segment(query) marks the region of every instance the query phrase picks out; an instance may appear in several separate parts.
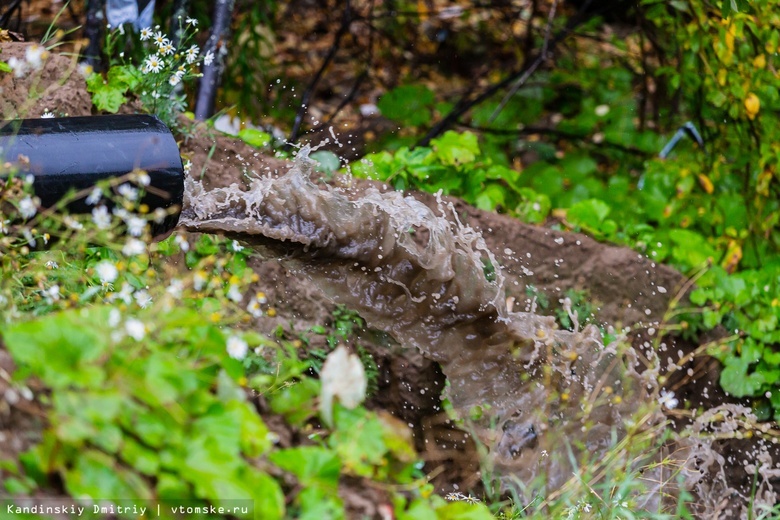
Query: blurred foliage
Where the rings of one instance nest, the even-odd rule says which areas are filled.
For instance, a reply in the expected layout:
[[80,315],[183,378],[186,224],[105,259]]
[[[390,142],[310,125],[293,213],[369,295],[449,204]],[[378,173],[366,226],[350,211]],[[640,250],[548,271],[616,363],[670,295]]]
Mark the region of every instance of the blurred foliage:
[[[151,245],[149,224],[166,216],[139,204],[147,182],[140,171],[99,184],[98,189],[67,196],[56,213],[41,208],[27,181],[6,171],[0,186],[0,339],[17,367],[11,374],[0,371],[9,404],[22,398],[47,418],[39,441],[13,458],[0,460],[1,496],[31,496],[49,489],[80,499],[146,501],[171,505],[235,505],[234,499],[254,500],[254,518],[346,518],[345,506],[337,492],[351,479],[361,478],[387,489],[397,517],[409,509],[430,518],[493,518],[482,504],[450,504],[432,494],[421,472],[408,427],[394,418],[359,407],[349,410],[336,404],[333,429],[322,428],[317,407],[321,384],[311,371],[312,361],[298,356],[297,345],[247,330],[252,317],[276,312],[262,292],[249,291],[251,284],[263,284],[246,262],[252,252],[234,241],[210,235],[191,237],[179,233]],[[306,431],[308,440],[298,447],[282,446],[263,416],[273,415],[292,431]],[[63,206],[71,199],[91,196],[93,214],[68,215]],[[348,336],[359,323],[347,311],[340,311],[334,326],[338,338]],[[40,249],[56,239],[56,250]]]

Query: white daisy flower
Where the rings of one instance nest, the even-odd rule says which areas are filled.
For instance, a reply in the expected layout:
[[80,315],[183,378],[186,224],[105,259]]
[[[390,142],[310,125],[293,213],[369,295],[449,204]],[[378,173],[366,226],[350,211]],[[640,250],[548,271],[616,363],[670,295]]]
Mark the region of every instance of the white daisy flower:
[[100,229],[107,229],[111,224],[111,216],[105,206],[100,206],[92,210],[92,219],[96,226]]
[[248,346],[246,342],[240,338],[236,336],[232,336],[227,340],[226,347],[229,356],[234,359],[241,360],[245,358],[248,352]]
[[679,403],[679,399],[675,398],[674,392],[670,391],[662,390],[659,400],[659,404],[671,410],[677,407]]
[[163,68],[165,64],[163,60],[156,54],[147,57],[144,67],[144,72],[151,72],[158,73]]
[[100,261],[95,267],[95,271],[98,276],[103,284],[108,284],[113,283],[117,279],[118,275],[118,271],[116,267],[112,262],[106,261]]
[[45,291],[46,298],[52,301],[58,301],[60,298],[60,288],[59,286],[55,284]]
[[197,45],[192,45],[185,53],[185,57],[187,64],[191,64],[195,62],[199,53],[199,49]]
[[154,42],[158,47],[162,47],[162,46],[170,43],[170,42],[165,34],[164,35],[161,31],[157,31],[152,37]]
[[146,226],[146,222],[144,219],[137,217],[130,217],[126,222],[128,233],[133,236],[138,237],[142,235],[144,230]]
[[119,310],[113,307],[109,313],[108,321],[108,325],[113,328],[117,326],[120,322],[121,318],[121,314]]
[[95,187],[90,193],[88,197],[85,200],[86,204],[90,205],[94,205],[98,203],[102,197],[103,193],[101,188]]
[[227,294],[227,298],[236,303],[240,303],[243,298],[243,294],[241,292],[239,287],[234,284],[230,284],[230,286]]
[[190,17],[189,17],[185,20],[186,24],[191,25],[194,27],[198,25],[198,20]]
[[214,55],[212,51],[208,51],[205,55],[203,59],[203,63],[207,66],[209,66],[213,63],[214,57]]
[[40,116],[42,119],[45,118],[54,118],[55,116],[54,114],[47,109],[45,109],[44,113]]
[[19,211],[21,215],[24,219],[28,219],[33,217],[37,211],[36,205],[31,197],[27,196],[19,202]]
[[43,63],[43,59],[47,57],[48,53],[45,48],[39,45],[35,44],[28,47],[25,52],[25,58],[28,64],[34,69],[40,69]]
[[117,190],[120,195],[129,201],[136,201],[138,197],[138,190],[134,188],[128,184],[121,184]]
[[145,336],[146,332],[146,328],[143,322],[133,318],[129,318],[125,323],[125,329],[128,335],[137,341],[142,340]]
[[173,54],[175,51],[175,49],[170,42],[160,46],[158,50],[159,50],[160,54],[164,56]]
[[141,29],[140,34],[140,39],[141,41],[145,41],[149,39],[153,36],[153,33],[150,27],[146,27]]
[[7,64],[14,72],[14,76],[17,78],[21,78],[26,74],[28,65],[24,60],[20,60],[13,56],[8,59]]
[[151,181],[150,177],[147,172],[143,171],[138,171],[136,177],[136,181],[139,185],[144,186],[144,187],[149,185]]
[[181,297],[184,285],[182,280],[178,279],[172,279],[168,287],[166,288],[166,292],[175,298],[179,298]]
[[152,302],[152,298],[146,290],[140,290],[135,292],[134,297],[137,303],[141,308],[145,308],[149,306]]
[[136,238],[132,238],[127,241],[123,247],[122,251],[125,256],[134,256],[142,254],[146,251],[146,246],[144,242]]
[[187,252],[189,250],[190,246],[188,241],[181,235],[177,234],[174,239],[174,241],[179,247],[183,252]]

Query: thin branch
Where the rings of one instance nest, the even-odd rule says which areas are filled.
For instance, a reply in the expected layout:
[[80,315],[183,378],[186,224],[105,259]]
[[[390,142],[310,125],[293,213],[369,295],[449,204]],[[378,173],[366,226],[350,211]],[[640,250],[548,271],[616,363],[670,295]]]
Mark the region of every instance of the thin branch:
[[353,20],[352,16],[350,0],[346,0],[341,25],[336,35],[329,51],[315,75],[307,87],[302,97],[301,106],[296,114],[292,130],[288,139],[288,145],[296,142],[299,136],[302,124],[317,85],[325,71],[333,59],[340,48],[341,41],[348,31]]
[[[354,97],[357,93],[360,86],[369,76],[371,68],[373,64],[374,54],[374,31],[369,31],[368,54],[366,61],[366,66],[356,79],[347,95],[341,101],[334,111],[319,125],[312,129],[312,132],[317,132],[328,126],[331,122],[338,114]],[[375,0],[370,0],[368,13],[372,13],[375,5]]]
[[0,19],[0,28],[5,27],[10,20],[13,14],[17,9],[21,12],[21,6],[22,0],[13,0],[11,4],[7,8],[7,9],[3,15]]
[[[428,131],[424,137],[417,142],[415,146],[427,146],[431,140],[439,135],[447,128],[456,123],[459,118],[475,106],[488,99],[507,86],[514,83],[519,78],[525,75],[527,70],[531,69],[536,70],[544,60],[540,53],[528,68],[522,68],[510,74],[502,80],[490,86],[473,99],[469,99],[468,94],[459,100],[455,107],[442,119]],[[589,19],[594,13],[589,14],[585,13],[593,0],[586,0],[578,11],[568,22],[550,41],[548,47],[548,52],[552,52],[560,42],[566,38],[574,29]]]
[[[489,118],[488,123],[493,123],[496,118],[505,107],[509,100],[514,96],[517,91],[528,79],[536,70],[548,57],[549,44],[551,29],[557,6],[558,0],[554,0],[548,15],[548,20],[545,28],[545,32],[542,49],[539,56],[523,75],[518,78],[493,112]],[[532,27],[529,21],[529,26],[528,31],[532,34]]]
[[[463,124],[459,124],[459,126],[480,132],[496,135],[515,135],[520,136],[537,134],[546,135],[575,140],[593,142],[588,140],[588,136],[572,132],[549,128],[528,126],[517,129],[503,129]],[[651,157],[656,154],[644,151],[635,147],[609,141],[603,141],[599,143],[592,143],[598,146],[602,146],[645,157]]]

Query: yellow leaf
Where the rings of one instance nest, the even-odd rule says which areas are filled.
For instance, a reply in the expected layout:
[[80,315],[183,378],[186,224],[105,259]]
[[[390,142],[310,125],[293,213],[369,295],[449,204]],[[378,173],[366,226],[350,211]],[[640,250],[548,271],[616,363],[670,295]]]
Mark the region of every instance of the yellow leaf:
[[742,249],[740,244],[735,241],[730,241],[725,258],[723,262],[722,267],[729,273],[733,273],[742,258]]
[[717,80],[718,84],[722,87],[726,85],[727,79],[727,70],[724,68],[722,68],[718,71],[717,76]]
[[760,109],[760,101],[757,95],[751,92],[749,92],[744,101],[744,105],[748,116],[752,121],[758,113]]
[[707,176],[703,174],[699,174],[698,177],[699,183],[706,193],[712,194],[714,190],[714,186],[711,180]]
[[734,42],[736,34],[736,26],[732,23],[728,28],[726,32],[725,39],[725,44],[729,51],[729,53],[733,53],[734,49]]
[[764,69],[766,66],[766,58],[764,54],[761,54],[755,57],[753,61],[753,66],[757,69]]

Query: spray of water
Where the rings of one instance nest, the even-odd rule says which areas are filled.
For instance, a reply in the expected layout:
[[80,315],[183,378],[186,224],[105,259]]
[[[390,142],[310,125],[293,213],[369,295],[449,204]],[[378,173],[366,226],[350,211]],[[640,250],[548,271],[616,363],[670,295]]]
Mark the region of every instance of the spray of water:
[[[502,276],[498,264],[479,233],[460,222],[452,207],[439,201],[438,212],[397,192],[384,192],[371,188],[351,191],[313,184],[308,149],[303,147],[289,172],[279,177],[267,176],[253,179],[247,187],[233,186],[207,191],[198,181],[187,179],[181,223],[192,231],[226,233],[252,246],[264,256],[279,259],[292,272],[308,277],[332,299],[358,311],[371,326],[388,332],[402,345],[415,347],[439,363],[450,384],[445,393],[455,413],[464,420],[487,449],[487,463],[503,485],[527,496],[563,487],[583,464],[603,459],[625,436],[639,409],[646,408],[642,428],[655,429],[665,420],[658,404],[657,363],[642,367],[631,348],[620,348],[620,342],[604,345],[599,330],[592,326],[573,332],[557,330],[552,318],[507,310]],[[707,452],[708,442],[701,440],[683,445],[681,467],[688,465],[689,488],[697,486],[704,492],[702,476],[707,475],[708,489],[724,491],[713,461],[694,453]],[[658,482],[642,500],[651,508],[660,504],[663,486],[668,480],[660,466],[644,473],[648,482]],[[636,466],[653,461],[637,460]]]

